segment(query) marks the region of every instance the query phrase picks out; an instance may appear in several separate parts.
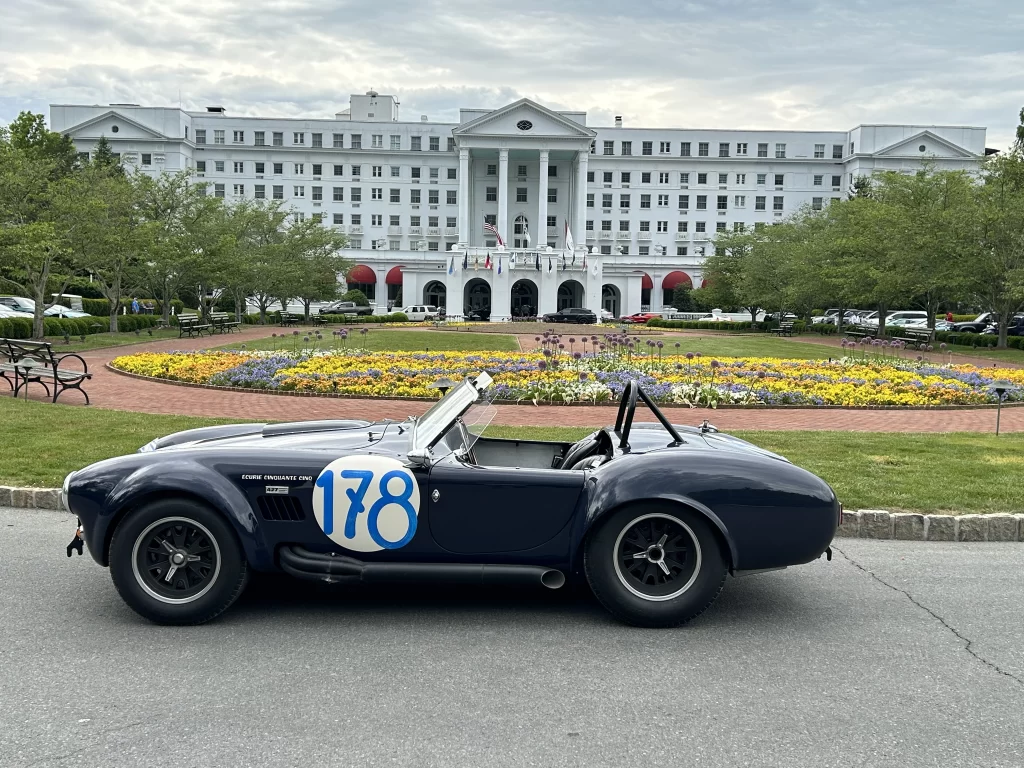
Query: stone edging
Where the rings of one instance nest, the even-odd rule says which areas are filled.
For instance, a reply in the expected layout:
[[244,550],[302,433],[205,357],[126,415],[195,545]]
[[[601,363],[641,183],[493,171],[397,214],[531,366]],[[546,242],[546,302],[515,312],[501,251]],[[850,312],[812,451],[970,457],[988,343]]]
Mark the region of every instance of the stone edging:
[[[107,362],[104,367],[108,370],[121,376],[176,386],[263,395],[364,400],[380,400],[426,402],[436,402],[435,398],[403,396],[372,397],[334,392],[303,392],[203,384],[132,373],[118,368]],[[689,409],[704,412],[719,410],[808,410],[899,411],[903,412],[928,411],[995,410],[995,404],[943,405],[933,406],[871,405],[846,406],[842,405],[811,405],[719,404],[716,408],[696,407]],[[595,406],[618,408],[619,402],[612,400],[597,402],[586,401],[560,402],[539,402],[496,399],[490,402],[495,405],[509,405],[541,407],[560,407]],[[1002,408],[1024,407],[1024,401],[1002,404]],[[661,406],[669,408],[688,408],[683,404],[666,403]]]
[[[1024,542],[1024,514],[950,515],[930,515],[911,513],[892,513],[882,510],[849,510],[844,512],[843,523],[836,535],[842,537],[923,541],[976,542],[990,541],[1013,542]],[[12,507],[47,510],[62,510],[59,488],[23,488],[0,486],[0,507]]]

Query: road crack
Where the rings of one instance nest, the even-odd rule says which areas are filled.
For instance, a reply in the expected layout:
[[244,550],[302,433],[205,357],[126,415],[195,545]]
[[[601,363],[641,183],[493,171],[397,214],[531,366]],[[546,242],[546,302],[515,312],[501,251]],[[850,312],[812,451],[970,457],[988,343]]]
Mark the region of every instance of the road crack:
[[871,570],[861,564],[833,544],[832,549],[840,554],[845,560],[880,584],[904,596],[914,605],[929,615],[964,644],[964,650],[971,656],[981,663],[999,674],[1008,678],[1024,689],[1024,680],[1011,672],[1004,670],[998,665],[979,654],[974,648],[974,641],[964,635],[944,618],[933,610],[920,602],[907,591],[884,580]]

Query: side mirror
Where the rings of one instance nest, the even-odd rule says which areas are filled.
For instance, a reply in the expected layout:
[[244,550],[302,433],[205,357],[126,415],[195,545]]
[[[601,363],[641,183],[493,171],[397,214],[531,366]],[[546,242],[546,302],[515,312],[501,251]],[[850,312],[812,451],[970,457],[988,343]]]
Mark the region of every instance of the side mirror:
[[432,457],[430,451],[424,448],[410,450],[407,455],[408,461],[408,466],[426,468],[430,466]]

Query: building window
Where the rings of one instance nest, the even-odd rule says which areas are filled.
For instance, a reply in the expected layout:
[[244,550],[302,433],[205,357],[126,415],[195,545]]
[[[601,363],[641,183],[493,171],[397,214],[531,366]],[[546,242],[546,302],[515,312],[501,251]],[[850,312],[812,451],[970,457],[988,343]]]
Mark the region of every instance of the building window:
[[720,222],[716,222],[716,232],[721,232],[726,230],[727,226],[727,222],[718,221]]
[[[351,214],[351,224],[356,225],[361,225],[361,214]],[[359,247],[358,245],[353,247]]]
[[350,201],[354,203],[358,203],[362,201],[361,194],[361,186],[356,188],[350,188]]
[[587,182],[592,184],[595,180],[595,172],[591,170],[588,170],[587,175]]
[[233,192],[234,196],[244,196],[244,184],[233,184]]
[[198,144],[206,144],[206,129],[195,129],[195,142],[198,146]]
[[717,195],[717,210],[724,211],[728,209],[728,195]]
[[434,179],[438,178],[439,169],[435,167],[436,168],[429,168],[429,178]]
[[272,198],[276,200],[283,200],[283,185],[273,185],[272,190]]
[[813,175],[813,186],[822,186],[823,182],[823,175]]
[[697,173],[697,183],[700,185],[707,185],[707,179],[708,173]]
[[658,194],[658,207],[668,207],[669,203],[669,194]]
[[686,256],[689,249],[685,246],[677,246],[677,256]]
[[421,142],[422,140],[420,136],[411,136],[411,151],[421,151],[422,149]]
[[649,246],[638,246],[638,255],[643,256],[649,256],[649,250],[650,250]]
[[389,202],[394,203],[400,203],[401,199],[400,188],[391,188],[389,191]]
[[293,197],[300,198],[305,197],[304,186],[293,186]]
[[621,141],[621,156],[631,156],[631,141]]
[[311,199],[314,201],[322,201],[322,186],[313,186],[311,189]]
[[668,221],[657,221],[657,232],[662,233],[668,233]]
[[726,185],[728,182],[728,173],[718,173],[718,185]]
[[691,142],[681,142],[680,146],[681,150],[680,152],[680,156],[691,156]]
[[757,185],[764,186],[766,183],[767,174],[763,173],[759,173],[757,176]]
[[333,202],[344,202],[344,188],[340,187],[333,187]]
[[585,225],[585,231],[591,232],[594,231],[594,220],[586,220]]
[[628,232],[630,229],[630,222],[627,220],[619,220],[619,232]]
[[777,159],[786,158],[786,143],[776,143],[775,148],[775,156]]
[[755,196],[755,211],[766,211],[766,196]]
[[338,225],[344,225],[344,213],[333,213],[333,224]]
[[434,241],[432,241],[428,243],[428,250],[431,251],[437,251],[439,250],[439,246],[438,242]]
[[333,176],[343,176],[343,165],[333,165]]
[[390,149],[394,151],[401,149],[401,135],[390,135]]
[[557,165],[549,165],[548,170],[548,178],[557,178]]
[[547,199],[548,203],[557,203],[557,188],[548,188],[547,195]]
[[214,196],[220,198],[225,198],[225,184],[214,184]]
[[254,186],[254,199],[265,199],[265,185],[259,184]]
[[417,205],[421,203],[421,189],[411,189],[410,192],[410,203]]
[[602,245],[600,251],[601,255],[611,255],[611,245]]
[[843,155],[843,144],[834,144],[832,148],[832,155],[833,159],[842,159]]
[[453,168],[447,168],[447,180],[457,180],[457,169]]
[[738,208],[745,208],[746,195],[735,195],[734,198],[734,206]]
[[304,132],[293,132],[293,145],[305,145],[305,136]]
[[[196,168],[197,172],[201,173],[205,173],[206,169],[206,161],[196,161]],[[83,153],[87,155],[89,153]]]
[[678,221],[677,224],[677,232],[686,233],[688,230],[688,221]]
[[690,197],[689,195],[678,195],[678,206],[680,210],[688,210]]
[[392,178],[396,178],[400,177],[400,166],[390,166],[390,175]]
[[653,154],[653,141],[643,141],[642,144],[642,155],[648,156]]
[[453,152],[455,149],[455,141],[454,137],[448,137],[447,142],[447,148],[449,152]]
[[665,185],[669,184],[669,172],[659,172],[659,184]]
[[343,148],[344,144],[343,139],[344,139],[344,135],[340,133],[332,133],[332,144],[333,148]]
[[214,161],[214,171],[223,173],[225,169],[225,161]]
[[822,210],[822,205],[823,197],[812,197],[812,209],[818,211]]
[[832,186],[837,187],[841,186],[841,179],[842,179],[841,175],[832,175]]
[[631,183],[631,172],[620,172],[620,179],[622,184],[627,184]]
[[647,184],[651,182],[651,172],[641,172],[641,183]]
[[614,155],[614,141],[603,141],[603,155]]
[[680,185],[684,186],[688,186],[690,181],[690,173],[686,172],[680,174]]
[[748,144],[744,142],[736,144],[736,156],[746,156],[748,153]]
[[784,200],[783,196],[773,196],[773,211],[784,211]]
[[485,202],[497,202],[497,187],[485,187]]
[[356,149],[362,149],[361,138],[361,134],[353,134],[350,138],[350,148],[355,150]]
[[411,177],[415,184],[421,177],[421,167],[411,167]]
[[823,159],[825,155],[825,144],[815,144],[813,157],[816,159]]
[[294,171],[295,175],[304,175],[304,163],[294,163]]
[[484,218],[486,224],[496,225],[497,221],[496,218],[496,214],[485,214]]
[[746,174],[744,173],[742,174],[736,174],[735,178],[737,185],[746,185]]
[[[152,157],[151,153],[141,153],[141,166],[150,166],[152,163]],[[239,163],[235,165],[240,165]]]
[[774,186],[780,187],[784,185],[784,174],[774,174]]
[[488,164],[486,168],[486,176],[497,176],[497,165],[493,164]]
[[439,191],[435,189],[433,190],[428,190],[428,205],[439,205]]
[[524,203],[528,202],[527,188],[516,188],[516,203]]
[[608,209],[612,207],[613,203],[613,197],[611,193],[607,193],[602,195],[602,208]]
[[361,165],[353,165],[351,169],[351,175],[354,177],[361,177]]
[[725,142],[721,142],[719,145],[719,157],[729,157],[729,143]]
[[311,135],[312,147],[319,148],[323,148],[323,133],[312,133]]
[[709,142],[700,142],[698,145],[698,156],[705,157],[709,156]]
[[[233,161],[233,172],[237,174],[244,173],[244,163],[240,161]],[[148,157],[144,155],[143,158]],[[148,164],[147,162],[143,164]]]
[[612,222],[609,220],[602,220],[601,225],[601,230],[607,232],[612,231]]
[[706,233],[706,222],[700,221],[695,223],[695,233]]
[[378,227],[383,226],[382,214],[371,214],[371,227]]
[[446,205],[457,205],[457,192],[454,190],[448,190],[446,193]]
[[382,166],[378,166],[374,165],[376,166],[371,166],[371,174],[373,178],[381,178],[383,175],[382,170]]
[[440,151],[440,137],[434,136],[429,137],[429,151]]
[[318,177],[322,175],[322,164],[313,164],[312,168],[312,172],[314,177]]
[[283,146],[283,132],[272,132],[272,146]]
[[757,157],[764,158],[768,157],[768,143],[758,143]]
[[659,150],[660,154],[670,154],[671,150],[671,142],[663,141],[660,144],[660,148]]
[[371,136],[371,149],[383,149],[383,136],[381,135],[375,134]]
[[239,144],[244,143],[244,131],[234,130],[233,133],[233,143]]
[[651,209],[651,194],[641,194],[640,197],[640,209]]
[[400,226],[400,222],[401,216],[399,215],[389,215],[389,226]]
[[586,208],[595,208],[595,197],[594,193],[588,193],[586,200]]
[[707,210],[707,195],[698,195],[696,198],[696,210]]
[[546,227],[553,228],[557,227],[557,216],[546,216]]
[[225,130],[218,130],[214,129],[214,145],[221,145],[225,144]]
[[620,195],[620,208],[624,209],[628,209],[630,206],[630,195]]

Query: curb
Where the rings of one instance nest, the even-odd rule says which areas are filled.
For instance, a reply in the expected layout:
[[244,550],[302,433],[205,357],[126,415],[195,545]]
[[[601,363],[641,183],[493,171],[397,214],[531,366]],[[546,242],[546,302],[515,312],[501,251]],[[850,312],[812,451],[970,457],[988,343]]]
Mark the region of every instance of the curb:
[[[846,510],[843,515],[843,521],[835,537],[886,540],[961,542],[1024,542],[1024,514],[1012,514],[1004,513],[956,515],[929,515],[917,513],[893,513],[883,510]],[[32,509],[64,511],[60,501],[60,488],[25,488],[0,486],[0,507],[14,507]]]

